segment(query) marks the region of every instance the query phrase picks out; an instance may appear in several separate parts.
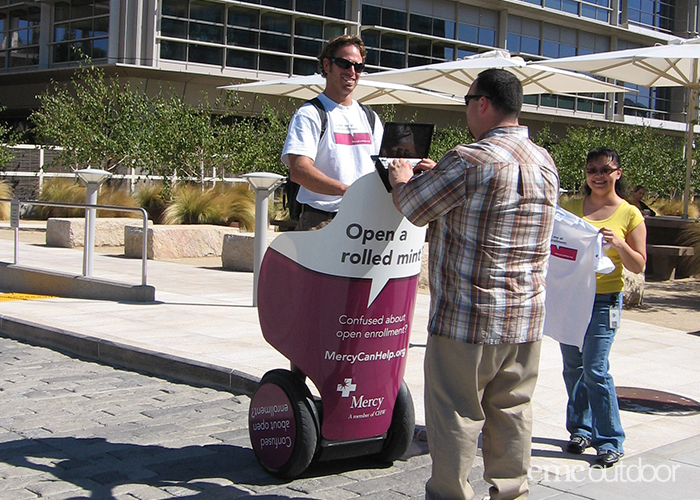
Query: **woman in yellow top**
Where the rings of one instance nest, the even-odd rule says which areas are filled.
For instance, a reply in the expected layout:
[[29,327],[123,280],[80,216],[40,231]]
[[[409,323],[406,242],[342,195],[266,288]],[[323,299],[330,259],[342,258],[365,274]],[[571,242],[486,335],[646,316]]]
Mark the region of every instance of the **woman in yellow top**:
[[564,368],[563,375],[569,398],[567,408],[566,426],[571,436],[566,450],[580,455],[589,445],[597,449],[597,464],[606,467],[616,464],[623,455],[624,432],[621,425],[616,393],[612,377],[609,373],[608,357],[620,319],[623,287],[622,266],[637,274],[643,270],[646,260],[646,229],[641,211],[626,201],[623,192],[619,154],[611,148],[598,148],[588,153],[586,161],[586,185],[583,190],[586,198],[569,201],[561,206],[599,228],[602,234],[605,252],[615,264],[615,270],[607,275],[597,275],[596,294],[592,315],[581,351],[575,346],[561,344]]

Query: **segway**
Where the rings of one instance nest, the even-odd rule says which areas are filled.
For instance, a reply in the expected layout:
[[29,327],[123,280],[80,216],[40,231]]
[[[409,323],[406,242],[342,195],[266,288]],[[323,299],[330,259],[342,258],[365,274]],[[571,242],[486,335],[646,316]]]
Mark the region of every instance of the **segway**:
[[374,172],[357,180],[345,194],[337,216],[327,227],[316,231],[283,233],[274,240],[264,255],[258,280],[258,306],[260,323],[264,338],[304,373],[317,389],[317,395],[313,395],[304,376],[285,369],[271,370],[263,376],[251,400],[249,415],[249,433],[254,454],[262,467],[274,476],[289,479],[299,476],[314,462],[370,455],[384,462],[392,462],[405,454],[413,439],[415,416],[411,393],[403,380],[426,229],[414,226],[397,211],[379,176]]

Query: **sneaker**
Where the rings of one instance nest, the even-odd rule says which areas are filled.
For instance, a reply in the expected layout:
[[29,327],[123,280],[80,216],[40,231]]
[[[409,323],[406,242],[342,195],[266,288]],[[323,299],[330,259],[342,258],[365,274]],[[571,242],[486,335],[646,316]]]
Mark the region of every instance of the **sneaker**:
[[586,448],[590,446],[590,441],[588,438],[581,436],[573,436],[568,443],[566,448],[568,452],[575,454],[582,454]]
[[620,452],[613,450],[600,450],[597,456],[596,463],[600,466],[605,468],[613,466],[616,463],[622,458],[624,454]]

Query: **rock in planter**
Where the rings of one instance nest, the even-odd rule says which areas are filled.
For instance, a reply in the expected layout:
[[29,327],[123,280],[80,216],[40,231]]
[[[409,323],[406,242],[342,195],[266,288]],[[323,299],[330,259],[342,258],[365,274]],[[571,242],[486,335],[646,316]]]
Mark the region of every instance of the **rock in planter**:
[[[240,233],[238,234],[228,234],[224,236],[223,245],[221,255],[223,268],[228,270],[246,272],[253,272],[254,258],[254,233]],[[267,246],[269,246],[273,239],[280,234],[268,230],[267,239]]]
[[[83,246],[85,237],[85,218],[49,218],[47,222],[46,235],[46,245],[52,247],[74,248]],[[143,227],[143,220],[135,218],[99,218],[95,218],[95,246],[124,246],[125,242],[124,237],[125,233],[124,228],[130,226]]]
[[[147,258],[156,260],[163,259],[191,258],[217,256],[221,255],[224,236],[231,234],[238,233],[240,229],[223,226],[211,225],[149,225],[147,238],[148,250]],[[125,257],[142,258],[143,238],[143,228],[127,226],[124,233],[125,247]]]
[[645,283],[645,279],[644,270],[640,273],[633,273],[623,268],[624,290],[624,296],[623,301],[624,307],[637,307],[643,305],[643,298]]

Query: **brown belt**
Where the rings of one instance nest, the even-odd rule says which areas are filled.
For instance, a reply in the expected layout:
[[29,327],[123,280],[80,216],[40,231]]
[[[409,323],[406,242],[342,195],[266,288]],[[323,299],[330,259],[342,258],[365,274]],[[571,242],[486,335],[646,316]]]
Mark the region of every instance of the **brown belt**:
[[302,213],[307,212],[311,212],[333,217],[338,213],[336,212],[330,212],[318,209],[307,204],[302,204]]

